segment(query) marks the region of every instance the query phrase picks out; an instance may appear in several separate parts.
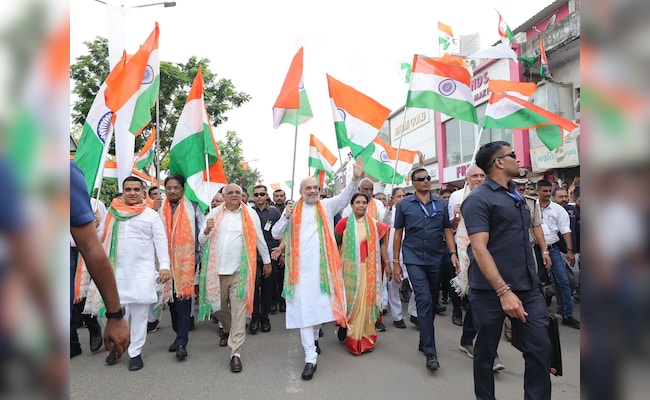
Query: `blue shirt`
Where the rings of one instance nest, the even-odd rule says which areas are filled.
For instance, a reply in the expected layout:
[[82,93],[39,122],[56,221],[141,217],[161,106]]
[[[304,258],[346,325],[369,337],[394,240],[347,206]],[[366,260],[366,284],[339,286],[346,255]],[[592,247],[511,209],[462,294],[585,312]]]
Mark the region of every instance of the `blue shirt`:
[[[529,238],[529,229],[531,225],[531,215],[524,199],[518,194],[513,183],[509,183],[509,191],[488,176],[483,184],[474,189],[461,205],[461,210],[467,230],[469,235],[480,232],[487,232],[489,236],[487,247],[494,260],[499,271],[505,282],[512,285],[512,289],[516,291],[530,290],[537,287],[539,283]],[[468,252],[470,259],[470,265],[468,271],[469,284],[472,289],[481,290],[494,290],[481,271],[469,245]]]
[[394,225],[395,229],[404,229],[404,236],[402,242],[402,249],[403,261],[405,265],[417,265],[438,266],[442,265],[447,253],[444,241],[444,228],[452,229],[447,215],[447,205],[443,199],[432,194],[429,201],[424,205],[414,194],[405,198],[396,205]]
[[[94,221],[95,216],[91,207],[88,189],[83,173],[79,167],[72,161],[70,161],[70,227],[80,227]],[[74,285],[77,260],[71,246],[70,253],[70,305],[72,306],[74,295]]]

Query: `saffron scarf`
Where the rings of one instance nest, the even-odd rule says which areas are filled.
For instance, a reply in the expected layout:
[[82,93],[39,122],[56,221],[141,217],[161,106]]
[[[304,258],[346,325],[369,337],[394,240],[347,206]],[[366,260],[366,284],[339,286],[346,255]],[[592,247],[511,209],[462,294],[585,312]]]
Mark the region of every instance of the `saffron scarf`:
[[[372,198],[368,201],[367,206],[366,214],[368,215],[372,218],[376,220],[378,220],[379,219],[377,206],[374,198]],[[353,216],[353,213],[349,214]]]
[[[319,261],[320,289],[321,293],[329,296],[332,302],[332,309],[335,319],[340,326],[347,327],[345,307],[344,288],[342,277],[342,268],[341,261],[337,253],[337,246],[333,235],[327,222],[326,213],[320,200],[316,204],[316,220],[320,243],[319,250]],[[293,215],[285,233],[286,253],[286,268],[284,284],[282,295],[289,302],[293,301],[296,286],[300,280],[300,231],[302,223],[302,214],[304,206],[302,197],[295,205]]]
[[165,201],[162,207],[162,218],[166,230],[169,250],[172,279],[166,282],[163,291],[162,302],[168,302],[173,300],[172,289],[174,289],[176,296],[180,299],[190,299],[194,292],[195,260],[195,228],[194,208],[189,200],[185,196],[179,202],[172,219],[172,207],[169,201]]
[[[147,208],[146,203],[129,206],[120,198],[116,198],[111,202],[106,219],[103,235],[104,238],[103,245],[115,274],[117,267],[117,257],[119,244],[118,237],[120,223],[130,219],[144,212]],[[97,316],[101,318],[105,318],[106,308],[97,288],[93,282],[89,288],[86,302],[85,311]]]
[[[221,309],[220,293],[221,293],[218,265],[217,244],[217,237],[222,220],[226,211],[226,207],[222,205],[216,217],[214,228],[211,230],[209,238],[203,253],[202,267],[199,279],[199,321],[207,319],[213,312]],[[257,262],[257,233],[253,218],[258,218],[248,206],[242,203],[241,210],[243,249],[240,261],[238,280],[237,298],[241,300],[245,297],[246,301],[246,311],[252,314],[255,289],[255,285]]]
[[[342,244],[340,253],[343,266],[343,273],[347,303],[347,312],[349,318],[356,301],[363,300],[366,306],[370,308],[370,316],[374,322],[378,317],[382,294],[382,282],[381,255],[379,247],[380,240],[391,228],[387,225],[376,221],[365,214],[359,224],[352,213],[344,223],[340,222],[337,226],[337,233],[342,236]],[[358,274],[359,268],[366,268],[365,299],[356,299],[360,283],[358,280]],[[360,226],[363,231],[359,230]]]

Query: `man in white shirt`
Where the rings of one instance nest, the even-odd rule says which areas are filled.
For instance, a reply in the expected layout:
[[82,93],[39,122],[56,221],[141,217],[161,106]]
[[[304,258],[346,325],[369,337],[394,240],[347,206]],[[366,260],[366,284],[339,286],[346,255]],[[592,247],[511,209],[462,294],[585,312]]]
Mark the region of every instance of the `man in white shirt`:
[[[259,251],[263,264],[263,278],[271,277],[272,267],[268,249],[257,213],[242,201],[242,190],[238,185],[228,184],[223,191],[225,202],[210,212],[199,234],[199,243],[207,245],[204,251],[208,252],[207,265],[203,266],[200,282],[202,293],[200,301],[200,310],[199,320],[216,310],[216,317],[224,325],[224,336],[228,338],[227,344],[231,349],[230,367],[232,372],[242,372],[240,351],[246,336],[246,312],[252,312],[255,286],[257,260],[255,251]],[[204,295],[210,300],[204,313]],[[227,309],[230,301],[230,310]]]

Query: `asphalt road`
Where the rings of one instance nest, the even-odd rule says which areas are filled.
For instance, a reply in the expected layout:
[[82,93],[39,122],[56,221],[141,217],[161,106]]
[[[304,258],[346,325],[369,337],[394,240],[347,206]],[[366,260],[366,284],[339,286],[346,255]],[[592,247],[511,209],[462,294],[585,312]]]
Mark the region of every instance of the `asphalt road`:
[[[229,371],[230,348],[218,346],[217,325],[208,321],[197,323],[196,329],[190,332],[189,355],[185,361],[176,361],[175,354],[166,351],[175,336],[171,327],[169,312],[165,310],[158,331],[148,334],[143,353],[144,369],[133,372],[129,371],[127,353],[116,365],[106,366],[104,350],[92,355],[88,347],[88,332],[85,327],[78,330],[84,353],[71,360],[70,399],[208,399],[391,399],[395,400],[432,398],[447,399],[473,399],[472,359],[458,350],[461,328],[451,323],[451,303],[446,316],[436,316],[436,342],[441,368],[433,373],[425,369],[425,356],[418,351],[418,331],[407,320],[407,329],[394,328],[390,315],[383,317],[388,331],[379,333],[377,346],[373,352],[357,356],[348,353],[336,337],[336,329],[332,323],[323,326],[324,335],[319,341],[322,352],[318,360],[318,369],[311,381],[303,381],[300,376],[304,365],[304,357],[298,330],[285,330],[284,314],[270,315],[272,330],[268,333],[248,334],[242,352],[243,372],[236,374]],[[579,331],[560,325],[564,373],[562,377],[552,376],[552,399],[557,400],[578,400],[580,396],[580,366]],[[520,352],[503,339],[498,350],[506,369],[495,374],[496,397],[500,399],[523,399],[523,359]],[[575,305],[574,315],[579,316],[579,305]]]

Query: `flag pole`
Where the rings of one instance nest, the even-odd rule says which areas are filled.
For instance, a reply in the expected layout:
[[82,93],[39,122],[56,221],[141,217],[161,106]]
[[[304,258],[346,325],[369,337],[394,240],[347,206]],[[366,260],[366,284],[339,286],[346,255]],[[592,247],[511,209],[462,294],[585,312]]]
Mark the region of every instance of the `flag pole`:
[[160,191],[159,184],[160,186],[160,152],[159,137],[161,133],[159,126],[159,98],[157,96],[155,106],[156,104],[156,121],[155,126],[156,130],[155,143],[155,152],[154,152],[156,160],[156,184]]
[[207,151],[205,155],[204,153],[206,169],[207,179],[208,196],[209,202],[208,207],[210,212],[212,208],[211,204],[212,202],[212,197],[210,191],[210,181],[211,183],[210,176],[209,163],[208,156]]
[[[399,161],[399,157],[402,143],[402,139],[404,135],[402,129],[402,133],[400,134],[400,138],[398,146],[395,164],[393,175],[391,182],[391,191],[393,188],[396,175],[396,172]],[[407,107],[405,106],[404,110],[404,114],[403,121],[401,125],[403,128],[405,123]]]
[[295,173],[296,157],[297,143],[298,129],[298,125],[295,126],[294,143],[293,163],[292,172],[292,176],[291,195],[290,200],[294,201],[293,200],[293,198],[295,183]]

